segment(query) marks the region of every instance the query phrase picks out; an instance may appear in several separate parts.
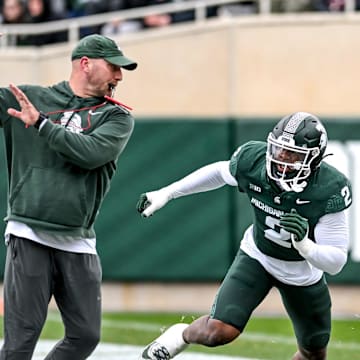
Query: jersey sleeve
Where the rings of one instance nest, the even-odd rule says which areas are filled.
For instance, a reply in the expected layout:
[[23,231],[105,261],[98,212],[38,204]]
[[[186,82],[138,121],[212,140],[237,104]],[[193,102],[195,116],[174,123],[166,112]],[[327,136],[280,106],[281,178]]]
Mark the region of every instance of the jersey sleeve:
[[338,178],[336,181],[337,186],[334,192],[329,198],[327,202],[326,207],[325,213],[328,214],[339,212],[351,206],[352,202],[352,189],[350,181],[346,177],[339,173]]
[[264,166],[264,162],[266,149],[266,143],[258,141],[250,141],[238,147],[231,157],[230,162],[230,171],[233,176],[237,181],[239,186],[239,190],[243,191],[244,185],[246,182],[248,177],[258,173]]
[[229,166],[231,175],[236,178],[237,170],[237,166],[239,158],[239,153],[241,152],[242,146],[239,146],[236,151],[235,151],[231,157],[230,161],[230,165]]

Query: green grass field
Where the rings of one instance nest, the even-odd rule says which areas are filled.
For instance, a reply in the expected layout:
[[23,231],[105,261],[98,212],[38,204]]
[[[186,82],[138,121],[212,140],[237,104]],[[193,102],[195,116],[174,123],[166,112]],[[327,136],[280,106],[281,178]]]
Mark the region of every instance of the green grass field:
[[[253,318],[249,323],[244,334],[232,343],[225,346],[210,349],[200,346],[190,346],[188,351],[233,356],[274,360],[289,360],[295,351],[296,346],[290,322],[283,318]],[[163,329],[176,322],[191,322],[194,315],[187,315],[156,313],[104,313],[102,329],[102,343],[145,345],[159,335]],[[354,320],[334,320],[332,337],[329,349],[328,360],[360,360],[360,319],[354,318]],[[60,339],[64,333],[59,314],[55,312],[50,312],[41,337],[43,339]]]

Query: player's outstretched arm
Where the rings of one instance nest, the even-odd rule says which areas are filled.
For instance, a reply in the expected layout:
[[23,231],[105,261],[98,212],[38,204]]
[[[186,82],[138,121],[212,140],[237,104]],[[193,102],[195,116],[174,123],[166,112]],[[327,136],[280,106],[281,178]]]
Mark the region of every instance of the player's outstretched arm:
[[220,161],[200,168],[182,179],[156,191],[149,192],[141,194],[137,206],[137,210],[141,213],[143,217],[149,217],[164,206],[172,199],[196,193],[210,191],[221,187],[227,184],[234,186],[238,185],[236,179],[230,174],[229,165],[229,161]]

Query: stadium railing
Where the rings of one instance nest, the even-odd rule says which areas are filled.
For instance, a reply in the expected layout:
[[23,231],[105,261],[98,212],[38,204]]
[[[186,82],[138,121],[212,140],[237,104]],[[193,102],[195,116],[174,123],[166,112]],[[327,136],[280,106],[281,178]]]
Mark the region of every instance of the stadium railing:
[[[54,21],[35,24],[24,24],[0,25],[0,31],[3,35],[0,39],[0,47],[5,47],[12,46],[10,38],[17,35],[34,35],[64,31],[68,31],[68,42],[76,42],[80,37],[80,32],[81,28],[100,25],[111,21],[115,19],[120,20],[128,20],[145,17],[152,14],[175,13],[190,10],[194,10],[195,16],[194,22],[203,22],[207,20],[206,13],[207,8],[213,6],[220,6],[230,4],[240,4],[247,0],[191,0],[187,1],[182,1],[166,4],[162,4],[112,12],[85,16],[77,17]],[[258,16],[267,17],[276,16],[271,12],[273,0],[257,0]],[[336,16],[339,15],[343,17],[353,16],[355,12],[355,0],[345,0],[345,11],[340,14],[332,14]]]

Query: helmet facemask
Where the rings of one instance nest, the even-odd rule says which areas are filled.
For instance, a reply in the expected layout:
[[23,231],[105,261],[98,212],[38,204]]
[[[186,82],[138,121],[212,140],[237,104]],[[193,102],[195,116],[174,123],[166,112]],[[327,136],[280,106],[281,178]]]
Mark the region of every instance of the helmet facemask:
[[286,191],[290,191],[301,192],[307,184],[305,180],[311,175],[312,164],[320,154],[320,150],[317,148],[305,148],[294,145],[290,145],[291,139],[284,140],[283,138],[275,139],[274,135],[270,133],[267,140],[267,145],[268,143],[266,158],[267,173],[270,179],[271,179],[278,183]]
[[319,120],[313,115],[303,112],[298,112],[282,119],[268,136],[267,141],[266,168],[268,177],[276,183],[279,187],[285,191],[301,192],[307,185],[307,180],[312,173],[319,167],[325,151],[327,143],[327,137],[325,129]]

